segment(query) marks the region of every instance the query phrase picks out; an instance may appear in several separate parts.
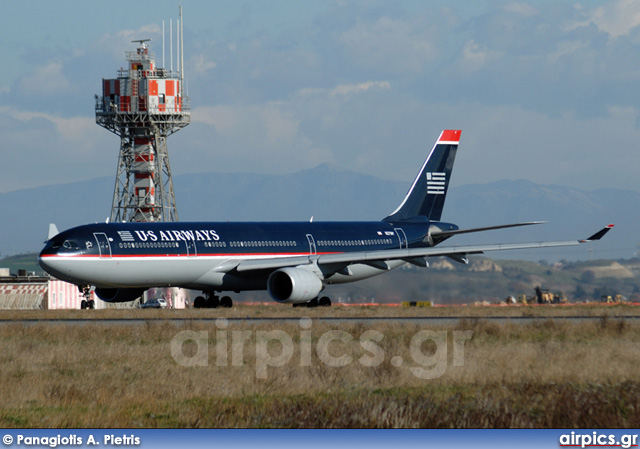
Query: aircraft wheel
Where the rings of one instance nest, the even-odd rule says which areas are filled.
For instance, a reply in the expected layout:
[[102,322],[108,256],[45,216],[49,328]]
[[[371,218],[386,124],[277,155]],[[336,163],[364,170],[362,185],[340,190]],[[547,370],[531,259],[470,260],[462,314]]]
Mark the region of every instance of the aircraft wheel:
[[219,302],[220,307],[227,308],[232,308],[233,304],[232,300],[229,296],[225,296],[221,298]]
[[220,303],[218,297],[214,296],[210,296],[207,300],[207,308],[216,308],[218,307]]
[[194,308],[205,308],[207,305],[205,297],[199,296],[197,297],[196,297],[193,303]]
[[318,307],[319,303],[318,298],[314,298],[305,305],[308,305],[306,306],[311,308]]
[[95,309],[95,301],[93,300],[89,300],[87,303],[87,308],[91,309]]
[[318,301],[318,305],[321,307],[328,307],[332,305],[331,301],[329,297],[323,296],[325,297],[321,297]]
[[83,310],[87,308],[87,301],[83,299],[81,302],[81,309]]

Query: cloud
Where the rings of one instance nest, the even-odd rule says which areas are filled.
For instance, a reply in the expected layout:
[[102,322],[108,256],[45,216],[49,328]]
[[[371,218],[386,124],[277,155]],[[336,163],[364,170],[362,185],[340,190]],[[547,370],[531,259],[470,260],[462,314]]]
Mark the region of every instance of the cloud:
[[[270,10],[270,15],[255,14],[249,23],[226,32],[207,26],[206,14],[195,14],[184,57],[192,110],[192,124],[169,140],[173,168],[183,173],[196,170],[247,171],[270,173],[292,172],[327,161],[390,179],[409,179],[415,175],[413,162],[421,163],[426,149],[442,128],[464,128],[459,173],[465,173],[464,160],[473,161],[463,179],[484,182],[509,175],[551,183],[556,179],[584,185],[595,167],[606,166],[612,173],[623,160],[625,173],[638,163],[623,142],[616,142],[616,158],[603,156],[603,136],[613,129],[637,140],[635,87],[640,81],[640,72],[630,56],[637,45],[640,7],[628,0],[611,1],[600,6],[577,6],[562,2],[546,2],[544,8],[533,0],[486,2],[469,5],[412,2],[396,4],[357,0],[340,5],[319,6],[303,17],[282,22],[281,12],[255,2],[253,11]],[[17,61],[10,79],[0,91],[0,113],[7,121],[2,127],[4,148],[19,151],[25,161],[6,171],[17,171],[34,161],[74,180],[90,166],[113,176],[119,139],[93,123],[93,95],[100,92],[100,78],[116,77],[117,69],[125,65],[125,51],[135,49],[130,40],[150,37],[159,65],[161,61],[161,28],[154,24],[120,30],[112,28],[92,41],[54,42],[40,48],[29,48],[29,59]],[[597,179],[602,184],[623,185],[639,190],[631,174]],[[501,171],[486,161],[487,155],[511,165]],[[495,135],[505,135],[513,144],[496,143]],[[120,23],[113,14],[103,19]]]
[[339,85],[334,88],[330,91],[330,95],[347,95],[355,93],[364,92],[372,88],[390,89],[391,85],[388,81],[371,81],[355,84],[343,85]]
[[92,117],[67,117],[34,111],[20,110],[5,106],[0,108],[0,133],[3,137],[2,144],[3,162],[0,166],[0,191],[8,191],[35,186],[68,182],[112,174],[117,157],[118,141],[106,131],[100,132]]
[[195,57],[190,59],[191,64],[190,69],[198,75],[210,74],[211,71],[216,68],[217,64],[213,61],[206,59],[204,55],[201,53]]
[[501,179],[527,179],[544,184],[568,185],[590,190],[612,186],[612,177],[616,178],[615,185],[633,189],[636,168],[640,165],[640,153],[629,150],[628,143],[640,140],[640,132],[635,124],[639,114],[638,108],[624,107],[610,107],[603,116],[585,119],[569,113],[553,118],[533,110],[516,106],[491,106],[467,104],[460,116],[463,130],[455,177],[457,184],[483,183]]
[[[114,60],[124,62],[125,51],[130,51],[132,48],[132,40],[149,38],[153,39],[153,47],[160,49],[160,53],[156,53],[156,59],[160,65],[162,58],[162,30],[160,25],[156,24],[145,24],[136,29],[131,29],[119,30],[113,33],[107,33],[97,40],[92,46],[92,50],[101,53],[108,53]],[[166,51],[166,62],[168,66],[169,44],[169,30],[167,26],[165,29]],[[176,53],[174,47],[174,64],[176,63]],[[175,38],[173,40],[174,46],[176,45]],[[174,34],[175,32],[175,24],[174,26]]]
[[[300,122],[294,113],[295,107],[285,102],[269,102],[261,105],[228,105],[208,106],[196,108],[192,111],[192,124],[203,124],[209,127],[200,131],[207,143],[207,147],[213,147],[218,150],[215,158],[231,170],[281,173],[317,165],[323,162],[333,161],[334,157],[330,151],[313,142],[300,128]],[[208,160],[212,157],[210,152],[204,157]],[[205,151],[205,148],[196,148],[196,151]]]
[[579,22],[576,26],[582,26],[590,24],[595,24],[600,30],[605,32],[614,38],[626,35],[633,29],[640,25],[640,3],[636,0],[617,0],[604,5],[587,12],[588,17],[586,21]]
[[482,47],[472,39],[466,43],[462,49],[460,63],[464,71],[469,72],[474,72],[481,69],[486,64],[500,57],[501,52],[497,51],[489,51],[486,47]]
[[[192,122],[205,124],[214,128],[216,133],[227,138],[237,139],[238,143],[247,142],[252,142],[262,147],[273,147],[278,146],[282,148],[289,146],[298,137],[298,123],[284,105],[277,103],[268,103],[264,105],[229,105],[207,106],[196,108],[192,111]],[[244,145],[244,149],[253,150],[252,146]]]
[[552,64],[556,64],[565,58],[574,54],[578,51],[582,49],[586,49],[588,47],[588,43],[581,41],[572,40],[574,41],[563,41],[558,43],[555,50],[547,55],[547,61]]
[[537,9],[530,5],[526,3],[520,2],[510,2],[502,6],[502,9],[507,12],[512,13],[526,17],[534,16],[538,14]]
[[71,88],[71,84],[63,72],[63,63],[60,61],[51,61],[44,65],[35,68],[32,73],[25,76],[20,80],[19,85],[20,91],[31,96],[50,96],[63,94]]
[[365,67],[392,73],[417,72],[424,70],[425,66],[437,59],[439,52],[433,33],[436,31],[436,27],[419,18],[413,19],[400,19],[383,16],[372,22],[361,21],[340,34],[339,41],[349,54],[353,62]]
[[85,144],[93,139],[96,129],[95,118],[85,117],[75,117],[67,118],[47,113],[32,111],[22,111],[7,107],[0,107],[0,114],[8,116],[25,123],[36,121],[39,119],[43,119],[53,125],[59,137],[66,141],[77,143],[86,143],[72,149],[83,151],[89,147]]
[[[342,148],[335,148],[333,138],[325,132],[336,126],[350,128],[353,121],[363,120],[362,132],[372,125],[370,118],[359,113],[352,117],[351,107],[359,108],[367,102],[367,93],[390,90],[390,82],[382,80],[340,85],[326,88],[305,88],[294,92],[284,99],[255,104],[227,104],[194,108],[192,112],[192,123],[206,125],[202,133],[209,131],[208,141],[225,155],[221,158],[228,167],[244,165],[245,170],[256,171],[279,172],[312,167],[325,162],[335,163],[337,159],[335,151],[340,151],[343,158],[350,152]],[[348,156],[353,164],[355,156]]]

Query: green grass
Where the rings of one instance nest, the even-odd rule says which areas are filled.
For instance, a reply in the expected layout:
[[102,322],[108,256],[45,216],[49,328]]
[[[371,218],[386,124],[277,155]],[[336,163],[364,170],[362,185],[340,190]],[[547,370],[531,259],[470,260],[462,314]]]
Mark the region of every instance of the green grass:
[[272,428],[530,428],[603,428],[634,427],[640,419],[640,385],[637,381],[616,384],[597,384],[585,385],[566,383],[534,383],[496,384],[461,388],[433,389],[428,387],[404,389],[389,388],[372,391],[362,389],[314,394],[280,395],[250,395],[232,398],[207,397],[168,402],[115,404],[109,407],[59,406],[48,406],[33,404],[31,408],[3,411],[0,415],[0,427],[66,427],[87,426],[103,427],[111,425],[127,427],[162,428],[229,427]]

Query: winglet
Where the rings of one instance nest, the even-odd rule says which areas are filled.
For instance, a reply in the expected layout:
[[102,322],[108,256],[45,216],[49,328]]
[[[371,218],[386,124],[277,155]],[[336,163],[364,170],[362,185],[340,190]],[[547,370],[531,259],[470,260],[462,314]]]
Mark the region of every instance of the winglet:
[[602,237],[614,227],[614,224],[609,224],[609,225],[599,231],[588,238],[584,240],[581,240],[582,243],[587,242],[600,240]]

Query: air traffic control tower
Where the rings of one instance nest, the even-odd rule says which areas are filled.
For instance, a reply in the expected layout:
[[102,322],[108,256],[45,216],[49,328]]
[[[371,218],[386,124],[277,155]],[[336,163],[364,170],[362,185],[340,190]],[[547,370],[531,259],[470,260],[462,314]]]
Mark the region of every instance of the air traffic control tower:
[[189,100],[183,90],[183,63],[179,62],[180,69],[175,71],[157,67],[154,54],[148,47],[149,39],[133,41],[138,44],[137,50],[126,52],[127,67],[119,69],[116,79],[103,79],[102,96],[96,95],[96,123],[119,136],[121,140],[110,222],[122,222],[178,221],[178,218],[166,140],[168,136],[178,131],[190,123]]

